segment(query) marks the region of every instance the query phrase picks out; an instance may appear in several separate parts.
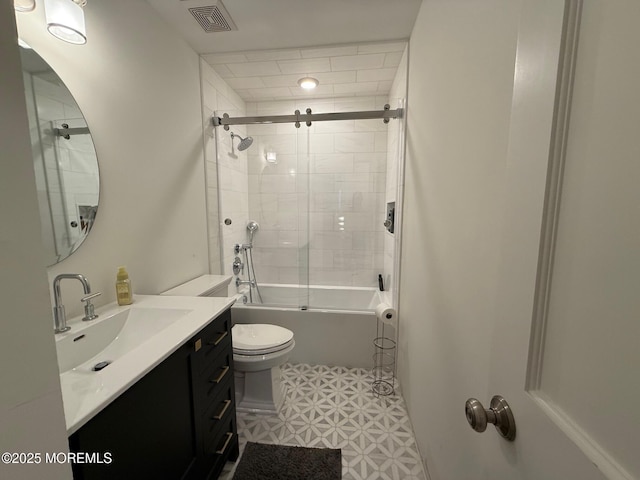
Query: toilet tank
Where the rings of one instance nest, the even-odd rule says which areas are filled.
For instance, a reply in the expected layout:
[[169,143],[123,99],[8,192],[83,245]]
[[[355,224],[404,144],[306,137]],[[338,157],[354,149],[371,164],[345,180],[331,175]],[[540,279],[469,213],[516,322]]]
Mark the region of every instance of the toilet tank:
[[180,296],[222,297],[228,297],[228,287],[232,277],[227,275],[203,275],[201,276],[161,293],[161,295]]

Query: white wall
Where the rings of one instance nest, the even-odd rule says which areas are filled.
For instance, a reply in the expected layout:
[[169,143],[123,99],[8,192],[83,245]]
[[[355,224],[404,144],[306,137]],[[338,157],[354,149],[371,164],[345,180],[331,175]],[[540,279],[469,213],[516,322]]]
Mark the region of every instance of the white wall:
[[[115,274],[119,265],[127,265],[135,293],[155,294],[209,271],[208,260],[199,69],[199,57],[183,40],[176,37],[145,1],[114,0],[89,2],[85,8],[88,42],[82,46],[69,45],[52,37],[45,29],[42,2],[38,2],[35,12],[19,15],[19,34],[48,62],[68,86],[84,114],[92,133],[99,160],[101,189],[99,210],[93,230],[79,250],[66,260],[49,269],[49,279],[62,272],[84,273],[95,290],[104,294],[95,301],[98,305],[115,301]],[[69,315],[81,312],[79,282],[63,282],[63,297]]]
[[486,439],[469,429],[463,413],[464,401],[473,396],[486,403],[494,392],[487,392],[486,374],[489,364],[501,226],[503,184],[513,77],[519,2],[508,0],[473,1],[424,0],[410,40],[407,141],[400,300],[399,378],[412,420],[419,448],[427,464],[432,480],[482,478],[482,447]]
[[[30,146],[29,131],[12,2],[0,2],[0,56],[2,63],[0,70],[0,156],[0,243],[0,302],[2,309],[0,326],[0,452],[37,452],[41,453],[66,451],[68,447],[52,331],[46,271],[43,265],[44,249],[41,243],[39,222],[24,219],[39,219],[35,178]],[[44,459],[40,465],[6,465],[0,462],[0,478],[25,479],[71,479],[71,471],[68,465],[45,464]]]
[[[104,292],[96,304],[113,302],[116,266],[127,263],[137,292],[153,294],[208,271],[205,208],[204,171],[198,57],[183,41],[175,37],[144,1],[116,1],[92,2],[85,8],[89,41],[85,46],[69,46],[47,34],[40,1],[35,12],[19,15],[20,34],[51,64],[74,94],[92,130],[100,163],[101,202],[95,229],[77,253],[46,272],[38,221],[24,221],[38,218],[36,186],[31,157],[23,84],[16,42],[11,2],[1,2],[0,25],[1,80],[0,111],[2,115],[0,177],[0,222],[21,228],[0,228],[0,299],[3,307],[0,331],[0,433],[0,451],[53,453],[68,450],[53,337],[50,292],[51,278],[60,272],[80,272],[88,275],[94,290]],[[44,464],[16,469],[0,464],[0,478],[71,478],[69,466]],[[63,293],[69,314],[79,313],[81,289],[70,282]]]

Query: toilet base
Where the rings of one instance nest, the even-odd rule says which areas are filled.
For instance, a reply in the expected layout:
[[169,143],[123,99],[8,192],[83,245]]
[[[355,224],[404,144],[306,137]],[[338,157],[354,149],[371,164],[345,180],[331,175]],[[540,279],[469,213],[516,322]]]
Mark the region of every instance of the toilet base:
[[269,368],[271,369],[249,372],[245,372],[236,370],[235,375],[236,411],[258,413],[277,413],[280,409],[284,401],[284,386],[281,380],[281,372],[279,366]]

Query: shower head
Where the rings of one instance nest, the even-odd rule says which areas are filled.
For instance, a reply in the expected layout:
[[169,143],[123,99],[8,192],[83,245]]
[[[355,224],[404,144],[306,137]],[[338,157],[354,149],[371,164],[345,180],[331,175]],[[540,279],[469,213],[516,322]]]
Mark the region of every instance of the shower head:
[[231,134],[232,142],[235,137],[237,137],[241,140],[238,146],[238,151],[243,151],[247,149],[251,146],[253,142],[253,138],[249,136],[243,138],[240,136],[231,132]]

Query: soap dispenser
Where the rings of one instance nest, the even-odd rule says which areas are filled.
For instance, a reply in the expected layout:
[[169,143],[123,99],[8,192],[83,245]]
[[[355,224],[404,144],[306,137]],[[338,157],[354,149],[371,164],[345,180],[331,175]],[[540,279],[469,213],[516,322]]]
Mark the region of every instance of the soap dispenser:
[[117,273],[116,288],[117,301],[119,305],[128,305],[132,304],[133,300],[132,290],[130,281],[129,276],[124,266],[120,266]]

